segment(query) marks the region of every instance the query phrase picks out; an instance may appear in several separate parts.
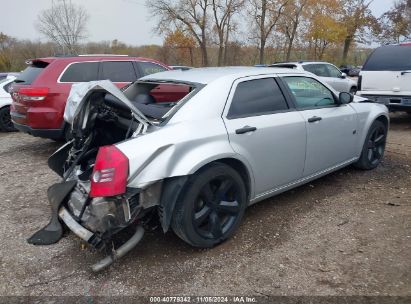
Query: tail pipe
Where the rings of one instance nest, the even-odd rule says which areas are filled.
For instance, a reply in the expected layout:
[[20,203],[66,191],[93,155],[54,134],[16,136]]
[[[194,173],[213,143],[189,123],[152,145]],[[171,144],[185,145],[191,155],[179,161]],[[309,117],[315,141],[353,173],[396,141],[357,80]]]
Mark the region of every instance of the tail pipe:
[[97,263],[93,265],[92,264],[92,269],[94,272],[98,272],[104,269],[109,266],[115,261],[119,259],[125,255],[130,251],[139,243],[142,238],[144,234],[144,228],[140,225],[138,225],[135,234],[125,243],[116,250],[110,255],[101,260]]

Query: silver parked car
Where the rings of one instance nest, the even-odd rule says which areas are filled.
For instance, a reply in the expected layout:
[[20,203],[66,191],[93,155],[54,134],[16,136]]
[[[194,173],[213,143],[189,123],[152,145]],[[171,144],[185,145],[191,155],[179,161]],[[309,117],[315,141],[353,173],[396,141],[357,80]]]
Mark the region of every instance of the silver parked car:
[[[58,241],[63,234],[59,219],[78,236],[97,248],[107,248],[113,253],[92,267],[98,271],[126,253],[138,243],[151,218],[158,218],[164,233],[171,228],[181,239],[196,247],[212,247],[229,238],[236,230],[247,206],[300,185],[351,164],[362,169],[373,169],[379,164],[384,154],[389,119],[385,105],[369,103],[364,99],[345,92],[339,93],[310,73],[289,69],[232,67],[234,68],[205,68],[186,71],[171,71],[154,74],[143,78],[121,91],[109,81],[99,81],[74,85],[66,106],[65,119],[72,124],[73,139],[49,158],[49,166],[63,177],[63,182],[53,185],[48,192],[54,215],[49,225],[35,234],[29,241],[34,244],[50,244]],[[149,93],[160,85],[190,87],[188,94],[179,101],[158,103]],[[133,236],[118,248],[113,248],[113,240],[123,228],[133,228]]]
[[351,79],[347,78],[347,74],[340,71],[337,67],[330,63],[318,61],[319,62],[309,61],[300,61],[296,62],[290,62],[276,63],[268,66],[273,67],[291,68],[312,73],[319,77],[320,80],[328,84],[336,90],[340,92],[349,92],[355,94],[357,90],[357,83]]

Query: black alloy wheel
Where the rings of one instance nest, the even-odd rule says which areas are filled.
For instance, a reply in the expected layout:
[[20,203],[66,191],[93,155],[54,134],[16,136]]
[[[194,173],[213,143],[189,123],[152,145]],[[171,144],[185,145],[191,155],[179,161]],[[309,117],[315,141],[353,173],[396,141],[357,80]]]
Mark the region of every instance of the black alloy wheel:
[[376,128],[375,128],[372,133],[369,139],[368,138],[367,149],[368,149],[367,154],[368,161],[373,165],[378,165],[378,164],[381,160],[384,153],[385,146],[386,142],[386,131],[384,126],[380,126]]
[[239,185],[229,176],[218,176],[205,184],[201,189],[193,210],[193,224],[197,232],[205,238],[221,238],[232,227],[239,215],[240,211],[240,207],[238,195],[239,191]]
[[197,247],[211,247],[222,242],[231,236],[238,226],[244,213],[246,205],[246,194],[244,182],[239,174],[232,168],[224,164],[216,163],[191,176],[182,194],[181,200],[177,201],[173,216],[172,225],[173,229],[177,235],[190,244]]
[[11,107],[7,106],[0,109],[0,130],[2,130],[8,132],[16,131],[16,130],[12,122],[10,114],[10,108]]
[[358,161],[354,165],[358,168],[362,169],[367,170],[373,169],[377,167],[381,161],[383,157],[386,143],[387,133],[387,127],[383,122],[376,120],[371,126],[366,137],[362,152],[360,157]]

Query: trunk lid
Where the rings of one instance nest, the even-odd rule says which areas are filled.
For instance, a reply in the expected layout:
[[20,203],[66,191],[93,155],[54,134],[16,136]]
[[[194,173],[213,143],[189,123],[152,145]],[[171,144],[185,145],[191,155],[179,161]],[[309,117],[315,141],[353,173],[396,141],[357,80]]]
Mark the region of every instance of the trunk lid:
[[65,107],[64,116],[64,120],[72,125],[74,120],[79,113],[89,113],[81,110],[86,106],[90,96],[95,92],[105,92],[111,94],[127,107],[129,108],[132,113],[134,118],[144,126],[147,127],[152,124],[150,120],[139,110],[137,109],[118,87],[108,80],[103,80],[99,81],[93,81],[85,83],[81,83],[73,84]]

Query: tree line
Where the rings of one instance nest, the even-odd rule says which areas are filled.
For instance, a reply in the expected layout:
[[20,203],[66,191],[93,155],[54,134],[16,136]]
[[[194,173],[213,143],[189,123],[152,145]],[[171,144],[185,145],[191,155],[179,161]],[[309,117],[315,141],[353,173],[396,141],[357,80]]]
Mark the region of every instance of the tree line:
[[[287,61],[294,59],[300,59],[294,50],[303,50],[313,59],[322,60],[329,49],[342,48],[341,57],[336,60],[346,64],[351,49],[357,43],[368,44],[372,42],[387,43],[399,42],[411,38],[411,0],[400,0],[395,2],[393,7],[379,17],[373,15],[370,8],[373,0],[178,0],[147,0],[147,5],[152,16],[157,18],[158,22],[157,32],[166,36],[166,42],[176,47],[192,47],[199,46],[201,53],[201,65],[208,66],[210,61],[208,47],[212,46],[218,48],[218,55],[216,65],[226,65],[228,58],[228,50],[233,43],[242,45],[253,46],[258,50],[258,64],[267,63],[267,48],[274,48],[280,52],[279,60]],[[191,45],[186,44],[192,38]]]

